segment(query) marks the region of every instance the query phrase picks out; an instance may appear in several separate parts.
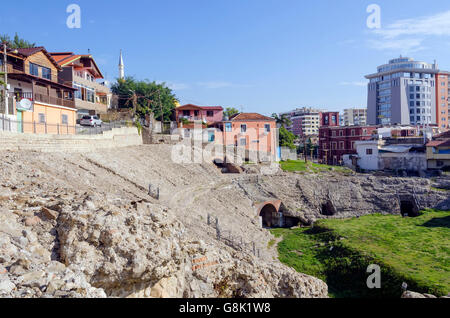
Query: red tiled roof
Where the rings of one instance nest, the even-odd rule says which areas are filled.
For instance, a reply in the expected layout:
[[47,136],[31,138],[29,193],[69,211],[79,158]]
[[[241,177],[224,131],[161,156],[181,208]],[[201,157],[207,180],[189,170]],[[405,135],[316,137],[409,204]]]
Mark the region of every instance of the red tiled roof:
[[256,113],[240,113],[233,115],[230,119],[230,121],[277,121],[273,118],[269,117]]
[[435,136],[433,137],[436,139],[445,138],[443,139],[450,138],[450,130],[447,131],[442,133]]
[[450,147],[450,139],[445,139],[447,140],[434,140],[429,142],[426,146],[429,147]]
[[85,55],[74,54],[73,52],[58,52],[54,53],[50,53],[51,56],[53,56],[61,67],[68,66],[70,65],[70,63],[75,61],[81,58],[86,58],[91,59],[97,72],[98,72],[98,76],[97,77],[94,73],[93,75],[97,78],[103,78],[103,76],[95,61],[92,56],[92,55],[89,54]]

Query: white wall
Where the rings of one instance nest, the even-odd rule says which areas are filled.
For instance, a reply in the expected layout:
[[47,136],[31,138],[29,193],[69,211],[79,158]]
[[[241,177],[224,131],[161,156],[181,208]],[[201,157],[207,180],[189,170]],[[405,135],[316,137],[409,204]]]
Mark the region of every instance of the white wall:
[[[378,150],[378,142],[368,143],[361,143],[356,142],[355,145],[359,159],[358,160],[358,164],[361,169],[366,170],[377,170],[379,169],[378,162],[379,151]],[[367,149],[372,149],[372,154],[370,155],[367,154]]]

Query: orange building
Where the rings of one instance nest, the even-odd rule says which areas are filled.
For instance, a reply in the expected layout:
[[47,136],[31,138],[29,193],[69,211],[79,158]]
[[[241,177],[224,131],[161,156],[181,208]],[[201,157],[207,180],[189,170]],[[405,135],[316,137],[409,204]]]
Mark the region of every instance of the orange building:
[[257,113],[238,113],[227,120],[221,122],[216,125],[215,139],[216,143],[222,144],[225,146],[231,146],[242,147],[247,151],[258,152],[275,156],[277,151],[276,120]]
[[444,72],[446,73],[442,73],[436,74],[436,122],[440,130],[444,130],[448,129],[450,124],[449,112],[448,105],[449,107],[449,77],[450,73]]
[[30,48],[13,50],[8,50],[7,55],[7,67],[9,90],[9,96],[14,96],[15,106],[8,114],[16,117],[16,123],[15,128],[17,132],[30,133],[69,134],[75,134],[76,118],[76,112],[74,98],[74,93],[75,89],[71,87],[58,82],[58,72],[62,71],[59,65],[43,47]]

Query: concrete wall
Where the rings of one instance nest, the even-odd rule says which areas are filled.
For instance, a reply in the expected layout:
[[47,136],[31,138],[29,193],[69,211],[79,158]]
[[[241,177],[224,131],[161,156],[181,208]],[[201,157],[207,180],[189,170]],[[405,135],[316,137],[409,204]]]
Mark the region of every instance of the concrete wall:
[[380,170],[388,169],[393,170],[398,170],[396,169],[414,171],[427,170],[427,159],[425,153],[382,153],[379,157],[379,166]]
[[136,127],[123,127],[121,128],[115,128],[111,131],[107,131],[99,135],[46,135],[24,134],[0,131],[0,151],[7,151],[28,150],[44,152],[88,152],[100,149],[106,149],[142,145],[142,136],[139,135]]

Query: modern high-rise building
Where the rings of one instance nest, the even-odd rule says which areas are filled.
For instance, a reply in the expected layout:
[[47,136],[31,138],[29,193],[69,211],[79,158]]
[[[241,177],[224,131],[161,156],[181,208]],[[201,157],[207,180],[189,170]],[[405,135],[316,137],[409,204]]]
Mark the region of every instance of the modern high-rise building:
[[405,125],[422,125],[433,124],[438,125],[442,129],[448,128],[448,116],[449,112],[448,95],[448,80],[450,73],[438,69],[436,62],[432,64],[424,62],[416,61],[411,58],[401,57],[389,61],[389,63],[378,67],[377,72],[366,76],[370,81],[368,85],[368,95],[367,124],[372,125],[392,125],[396,124]]
[[292,124],[291,126],[286,128],[295,135],[299,137],[318,135],[319,131],[319,125],[321,110],[310,108],[305,107],[297,109],[290,112],[282,113],[278,114],[281,116],[284,115],[291,120]]
[[342,116],[340,117],[341,121],[341,126],[365,126],[367,123],[367,109],[365,108],[352,108],[348,109],[344,109]]

